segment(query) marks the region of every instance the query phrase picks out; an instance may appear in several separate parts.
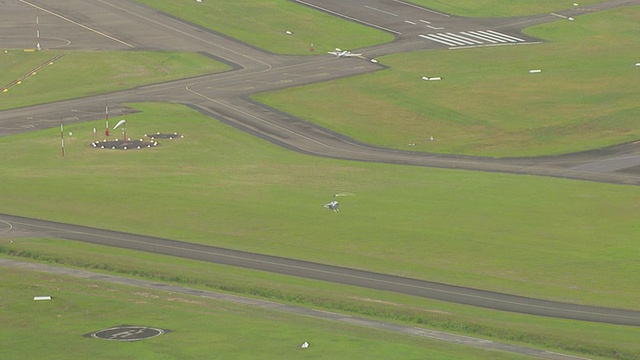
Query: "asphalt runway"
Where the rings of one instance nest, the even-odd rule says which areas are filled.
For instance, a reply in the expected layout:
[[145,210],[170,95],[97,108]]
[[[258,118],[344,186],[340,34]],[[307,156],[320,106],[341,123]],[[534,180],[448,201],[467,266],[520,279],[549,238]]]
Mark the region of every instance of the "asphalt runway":
[[633,326],[640,326],[640,311],[612,309],[563,303],[516,296],[408,278],[298,260],[177,241],[173,240],[124,233],[0,214],[0,223],[4,225],[4,232],[0,229],[0,237],[32,236],[64,239],[147,252],[264,271],[379,290],[388,291],[478,307],[541,316]]
[[[640,143],[630,143],[611,148],[554,157],[503,159],[437,155],[379,148],[364,144],[248,100],[247,94],[323,81],[380,70],[384,66],[362,59],[337,59],[329,55],[309,57],[274,55],[126,0],[103,1],[59,0],[44,1],[0,0],[0,48],[19,48],[34,47],[34,38],[24,35],[34,33],[34,18],[38,15],[43,49],[160,50],[199,51],[233,65],[233,70],[224,73],[145,86],[130,90],[43,105],[0,111],[0,136],[59,126],[61,114],[66,124],[103,118],[105,101],[109,101],[110,111],[125,113],[130,110],[123,103],[141,101],[166,101],[182,103],[240,129],[292,150],[311,155],[362,161],[560,177],[640,186]],[[257,269],[391,291],[514,312],[636,326],[640,325],[639,312],[563,304],[353,270],[179,242],[1,215],[0,219],[13,226],[0,236],[48,236],[96,243]],[[566,12],[511,19],[466,19],[416,8],[401,1],[375,0],[342,2],[313,0],[299,3],[336,15],[389,31],[396,36],[396,41],[366,49],[355,49],[369,57],[415,50],[442,50],[453,47],[494,45],[489,40],[517,46],[538,42],[521,34],[519,30],[529,25],[618,6],[640,5],[640,0],[612,1],[593,7],[572,9]],[[471,39],[479,43],[464,44]]]

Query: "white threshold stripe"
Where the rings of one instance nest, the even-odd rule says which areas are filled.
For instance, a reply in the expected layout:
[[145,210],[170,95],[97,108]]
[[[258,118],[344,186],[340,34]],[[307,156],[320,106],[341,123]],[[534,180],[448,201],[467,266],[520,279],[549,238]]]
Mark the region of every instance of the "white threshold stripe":
[[501,33],[491,30],[487,30],[487,32],[494,34],[498,35],[496,36],[501,36],[508,39],[512,39],[519,42],[523,42],[526,41],[526,40],[519,38],[506,34]]
[[451,33],[446,33],[446,35],[452,36],[452,37],[460,39],[463,41],[464,41],[469,44],[482,44],[482,42],[457,34]]
[[449,46],[455,46],[458,44],[456,44],[438,39],[439,38],[433,38],[428,35],[419,35],[419,37],[421,37],[425,39],[437,42]]
[[446,34],[442,33],[436,34],[438,37],[443,38],[447,40],[458,43],[461,45],[470,45],[474,43],[464,40],[463,40],[454,36],[450,36]]
[[486,42],[493,43],[498,43],[498,42],[472,33],[473,32],[461,32],[461,34],[463,34],[467,36],[476,38]]
[[502,43],[508,42],[510,42],[506,40],[495,36],[485,31],[475,31],[477,32],[472,32],[480,36],[494,40],[494,41]]

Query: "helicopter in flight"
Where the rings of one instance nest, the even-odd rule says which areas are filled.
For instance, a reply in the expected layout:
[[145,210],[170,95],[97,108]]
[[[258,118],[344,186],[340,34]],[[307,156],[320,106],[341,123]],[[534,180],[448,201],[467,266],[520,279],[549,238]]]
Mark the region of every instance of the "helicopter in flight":
[[354,194],[348,193],[341,193],[333,195],[333,200],[330,202],[323,205],[323,208],[326,209],[332,210],[337,213],[338,212],[340,212],[339,206],[339,202],[336,199],[337,197],[342,196],[355,196]]

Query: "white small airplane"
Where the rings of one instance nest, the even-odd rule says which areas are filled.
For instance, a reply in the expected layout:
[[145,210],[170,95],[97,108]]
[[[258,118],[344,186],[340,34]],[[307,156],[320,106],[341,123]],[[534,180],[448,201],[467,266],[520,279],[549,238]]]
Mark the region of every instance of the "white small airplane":
[[338,48],[336,48],[335,51],[329,51],[328,53],[336,56],[337,57],[358,57],[362,58],[363,56],[363,54],[352,53],[351,51],[347,50],[342,50]]

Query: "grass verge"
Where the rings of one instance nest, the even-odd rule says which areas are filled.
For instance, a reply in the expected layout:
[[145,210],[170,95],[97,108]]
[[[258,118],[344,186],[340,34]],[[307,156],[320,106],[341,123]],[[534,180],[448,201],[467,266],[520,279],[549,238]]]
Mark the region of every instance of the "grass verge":
[[[110,52],[70,51],[57,61],[9,89],[4,93],[0,93],[0,110],[39,104],[117,91],[143,85],[185,78],[228,70],[228,66],[196,53],[152,52]],[[0,68],[4,69],[0,75],[0,87],[24,75],[37,66],[63,52],[57,51],[25,52],[16,50],[0,55]]]
[[[559,154],[604,147],[639,139],[640,133],[636,125],[640,110],[637,104],[637,95],[640,91],[640,68],[633,65],[639,61],[630,49],[639,46],[636,31],[640,8],[635,7],[582,16],[579,21],[550,23],[527,29],[527,34],[551,40],[546,44],[464,49],[438,52],[428,51],[388,56],[378,59],[390,69],[357,77],[256,95],[253,99],[364,142],[385,147],[439,153],[505,157]],[[442,81],[422,81],[421,76],[440,76]],[[530,74],[529,69],[541,69],[542,73]]]
[[106,272],[158,281],[175,283],[195,288],[226,292],[313,308],[321,309],[433,329],[528,345],[553,351],[567,352],[583,356],[591,356],[615,359],[632,359],[640,353],[640,349],[636,341],[639,330],[634,328],[542,318],[499,312],[449,304],[419,298],[283,276],[254,271],[167,257],[58,240],[34,239],[19,239],[11,244],[0,244],[0,253],[70,267],[85,268],[100,272]]
[[[65,138],[66,157],[60,158],[59,129],[50,129],[0,139],[0,150],[6,157],[0,165],[0,212],[245,250],[529,296],[612,307],[637,308],[639,269],[634,257],[640,246],[635,240],[640,230],[635,215],[640,209],[640,195],[635,187],[548,178],[337,161],[294,154],[175,104],[133,104],[141,113],[127,117],[128,132],[131,137],[142,137],[144,133],[180,132],[185,138],[162,142],[156,149],[121,151],[91,148],[92,132],[103,120],[64,127],[75,135]],[[357,196],[340,198],[342,213],[324,211],[321,206],[337,192],[351,192]]]
[[[359,327],[299,316],[271,310],[167,292],[144,290],[127,286],[27,271],[3,269],[3,287],[8,290],[2,305],[0,337],[4,346],[0,350],[3,359],[9,360],[31,358],[68,359],[70,353],[75,358],[108,359],[241,359],[274,358],[281,359],[324,358],[340,359],[355,356],[359,358],[412,359],[423,358],[426,354],[433,359],[525,359],[525,357],[491,351],[484,351]],[[122,324],[156,327],[172,331],[158,337],[137,342],[119,342],[88,338],[83,335]],[[40,302],[32,300],[34,294],[53,294],[52,301]],[[304,351],[299,345],[307,341],[312,345]]]

